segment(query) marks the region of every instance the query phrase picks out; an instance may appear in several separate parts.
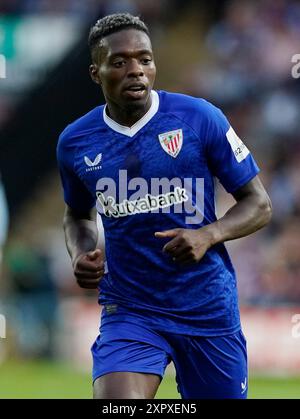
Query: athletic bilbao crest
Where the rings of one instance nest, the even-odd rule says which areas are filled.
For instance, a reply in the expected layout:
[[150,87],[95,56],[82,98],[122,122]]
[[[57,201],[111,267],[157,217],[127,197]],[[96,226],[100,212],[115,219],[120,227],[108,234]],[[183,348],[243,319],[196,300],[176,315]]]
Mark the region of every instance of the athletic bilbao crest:
[[171,131],[158,135],[160,142],[160,143],[164,151],[174,158],[176,158],[180,151],[182,147],[183,140],[183,136],[182,129]]

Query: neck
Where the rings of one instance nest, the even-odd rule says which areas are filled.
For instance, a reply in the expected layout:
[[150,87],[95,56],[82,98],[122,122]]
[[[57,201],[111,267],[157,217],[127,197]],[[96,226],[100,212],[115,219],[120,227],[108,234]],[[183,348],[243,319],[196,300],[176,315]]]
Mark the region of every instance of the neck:
[[150,108],[152,103],[152,98],[150,94],[147,102],[142,106],[138,106],[134,104],[123,107],[111,102],[107,102],[107,108],[106,108],[108,116],[116,122],[124,126],[131,127],[147,113]]

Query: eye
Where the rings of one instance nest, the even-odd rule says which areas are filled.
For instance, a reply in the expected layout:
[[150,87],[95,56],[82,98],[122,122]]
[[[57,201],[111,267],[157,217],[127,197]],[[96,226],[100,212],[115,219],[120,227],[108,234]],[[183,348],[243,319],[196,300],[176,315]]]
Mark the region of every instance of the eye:
[[123,60],[117,60],[119,61],[115,61],[113,64],[114,67],[117,68],[121,68],[125,63],[125,61]]
[[143,65],[147,65],[153,60],[151,58],[143,58],[142,57],[141,62]]

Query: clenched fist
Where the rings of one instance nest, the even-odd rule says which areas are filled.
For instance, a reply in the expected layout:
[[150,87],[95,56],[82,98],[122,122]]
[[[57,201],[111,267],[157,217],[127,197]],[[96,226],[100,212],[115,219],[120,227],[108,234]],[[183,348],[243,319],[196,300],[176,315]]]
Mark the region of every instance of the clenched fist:
[[170,238],[171,240],[163,247],[163,251],[171,256],[174,262],[184,265],[194,264],[200,261],[207,251],[212,245],[212,237],[207,228],[205,227],[198,229],[186,229],[178,228],[161,232],[156,232],[154,237],[161,238]]
[[77,280],[78,285],[83,288],[90,289],[94,289],[98,287],[100,279],[104,276],[104,260],[102,252],[100,249],[96,249],[96,250],[81,254],[74,259],[73,266],[74,274]]

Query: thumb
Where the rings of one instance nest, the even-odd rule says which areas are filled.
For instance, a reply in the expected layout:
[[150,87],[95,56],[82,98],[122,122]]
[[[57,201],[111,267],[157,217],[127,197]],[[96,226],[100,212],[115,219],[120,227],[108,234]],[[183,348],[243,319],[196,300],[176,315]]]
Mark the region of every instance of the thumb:
[[160,238],[173,238],[177,236],[178,232],[179,229],[171,229],[173,230],[168,230],[160,232],[156,232],[154,233],[155,237]]
[[101,256],[102,253],[100,249],[96,249],[93,251],[91,251],[87,253],[87,256],[89,260],[93,261],[97,259],[97,258]]

